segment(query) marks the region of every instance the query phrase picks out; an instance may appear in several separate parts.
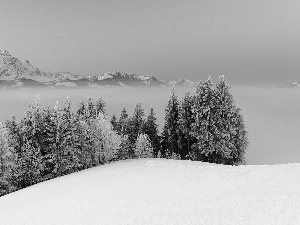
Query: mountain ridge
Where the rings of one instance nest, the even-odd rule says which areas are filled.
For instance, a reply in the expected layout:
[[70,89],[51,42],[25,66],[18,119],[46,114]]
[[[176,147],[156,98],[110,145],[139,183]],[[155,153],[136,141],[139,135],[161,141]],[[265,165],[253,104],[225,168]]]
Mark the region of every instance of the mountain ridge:
[[33,87],[61,88],[63,87],[67,88],[82,87],[94,87],[109,86],[113,87],[132,86],[147,86],[151,87],[168,86],[195,86],[196,82],[181,78],[171,81],[158,80],[156,77],[148,75],[129,74],[118,71],[109,72],[99,75],[84,77],[79,75],[75,75],[70,72],[56,72],[54,73],[42,70],[33,66],[28,60],[21,61],[17,58],[12,56],[7,50],[0,51],[0,88],[10,88]]

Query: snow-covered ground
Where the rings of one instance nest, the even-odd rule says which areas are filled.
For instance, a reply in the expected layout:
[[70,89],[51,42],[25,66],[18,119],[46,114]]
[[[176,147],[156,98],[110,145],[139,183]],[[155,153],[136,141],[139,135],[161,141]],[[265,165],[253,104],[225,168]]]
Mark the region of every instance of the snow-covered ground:
[[289,164],[261,166],[226,166],[197,162],[160,159],[137,159],[116,162],[76,173],[35,185],[0,198],[0,224],[123,224],[206,224],[269,224],[273,225],[280,224],[296,225],[300,224],[300,164]]

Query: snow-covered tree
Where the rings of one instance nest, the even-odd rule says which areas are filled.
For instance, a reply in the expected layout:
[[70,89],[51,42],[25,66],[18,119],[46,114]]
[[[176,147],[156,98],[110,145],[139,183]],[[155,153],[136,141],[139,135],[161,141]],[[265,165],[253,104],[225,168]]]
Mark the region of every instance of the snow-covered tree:
[[135,156],[138,158],[149,158],[153,157],[153,149],[151,145],[151,142],[147,134],[142,134],[141,132],[138,137],[136,142],[135,149]]
[[8,146],[7,134],[7,130],[0,122],[0,178],[3,177],[4,173],[6,173],[6,172],[8,168],[8,164],[7,166],[8,161],[7,158],[9,153]]
[[11,172],[11,170],[14,165],[14,156],[13,148],[9,147],[8,144],[8,133],[6,128],[0,123],[0,196],[1,196],[10,192],[11,186],[10,182],[9,181],[9,176]]
[[94,122],[93,121],[92,131],[94,135],[95,145],[95,152],[96,152],[99,163],[109,162],[113,160],[117,159],[118,153],[122,140],[121,141],[121,136],[116,133],[115,129],[114,131],[110,122],[102,112],[100,112]]
[[248,144],[247,135],[243,119],[240,113],[240,109],[236,107],[233,97],[230,92],[230,85],[224,76],[220,76],[218,84],[217,82],[215,89],[212,88],[213,85],[210,78],[203,83],[199,82],[196,87],[196,94],[194,99],[193,112],[193,117],[194,121],[192,127],[192,136],[198,140],[192,147],[193,151],[189,154],[189,158],[199,160],[225,164],[239,164],[245,162],[244,154]]
[[214,106],[213,102],[214,94],[213,87],[212,89],[213,84],[210,77],[206,81],[202,83],[201,80],[196,86],[196,92],[194,101],[193,110],[194,122],[192,126],[192,133],[193,137],[197,139],[197,140],[193,147],[196,156],[196,160],[200,160],[209,161],[213,158],[215,153],[214,142],[214,134],[215,126],[214,121],[212,116],[213,114]]
[[82,101],[80,101],[77,112],[77,116],[79,117],[83,117],[85,115],[86,111],[86,106],[84,102]]
[[95,108],[96,114],[100,113],[101,111],[105,116],[106,114],[106,108],[105,110],[106,104],[102,98],[103,97],[99,97],[95,103]]
[[21,148],[22,153],[17,155],[17,156],[14,161],[14,165],[11,169],[10,174],[10,178],[11,185],[16,188],[14,189],[19,189],[27,187],[37,183],[41,181],[41,157],[39,153],[37,151],[29,142],[29,140],[26,141],[28,142],[23,144]]

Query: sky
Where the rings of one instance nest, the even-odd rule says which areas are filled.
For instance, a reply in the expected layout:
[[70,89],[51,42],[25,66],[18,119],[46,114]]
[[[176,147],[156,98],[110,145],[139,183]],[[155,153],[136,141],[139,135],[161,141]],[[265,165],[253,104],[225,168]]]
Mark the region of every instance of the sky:
[[55,0],[47,1],[29,0],[25,1],[1,0],[0,25],[1,29],[0,42],[0,50],[7,50],[14,56],[22,60],[27,59],[36,67],[53,72],[70,72],[84,76],[97,75],[116,70],[131,74],[152,75],[160,79],[170,80],[181,77],[196,81],[206,79],[210,74],[215,81],[220,75],[224,74],[232,84],[243,85],[282,85],[290,82],[299,81],[300,62],[300,0],[254,0],[250,1],[230,0],[223,1],[209,0],[170,1],[158,0],[147,1],[139,0],[115,1],[111,0],[92,1],[94,0],[78,1]]

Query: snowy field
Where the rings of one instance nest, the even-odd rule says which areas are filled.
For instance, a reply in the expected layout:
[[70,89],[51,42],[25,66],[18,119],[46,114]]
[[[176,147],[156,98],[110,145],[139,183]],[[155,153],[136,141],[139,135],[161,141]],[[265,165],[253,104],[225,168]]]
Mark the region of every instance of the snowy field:
[[199,162],[169,160],[165,159],[136,159],[116,162],[76,173],[38,184],[0,198],[0,225],[13,224],[134,224],[190,224],[210,224],[235,225],[233,224],[295,225],[300,224],[300,164],[295,164],[260,166],[258,165],[233,167]]
[[[250,144],[246,153],[248,164],[256,164],[260,165],[267,164],[296,163],[300,163],[300,153],[299,149],[300,143],[300,89],[271,88],[239,87],[233,87],[231,90],[237,105],[241,107],[247,129],[249,136]],[[95,100],[101,95],[106,102],[108,114],[111,116],[114,112],[118,119],[124,104],[130,117],[137,101],[141,102],[147,116],[152,104],[155,112],[158,118],[159,128],[161,130],[164,124],[164,111],[168,101],[170,88],[108,88],[104,87],[98,88],[67,90],[41,90],[43,89],[33,90],[26,89],[20,90],[0,90],[0,121],[3,122],[11,115],[16,115],[18,119],[22,116],[26,109],[26,104],[34,101],[37,92],[44,104],[54,103],[58,100],[61,105],[65,100],[65,96],[72,97],[75,110],[80,100],[86,101],[90,97]],[[194,94],[194,87],[187,88],[177,88],[176,90],[180,99],[188,88]]]

